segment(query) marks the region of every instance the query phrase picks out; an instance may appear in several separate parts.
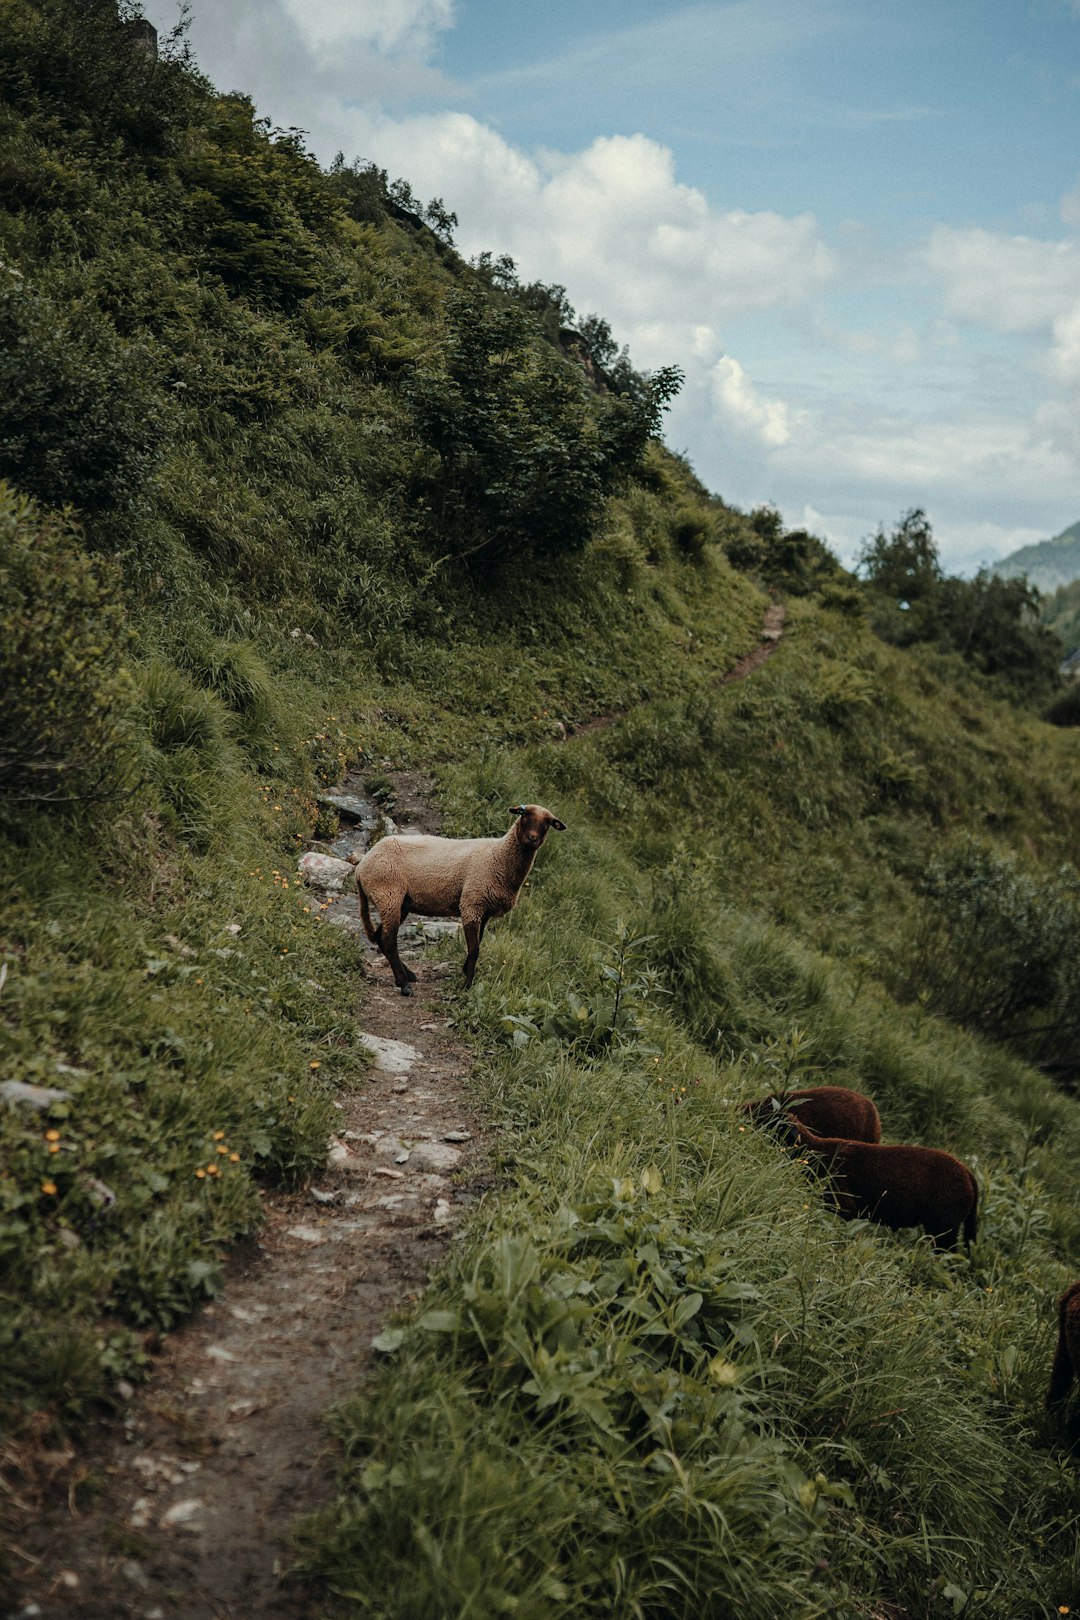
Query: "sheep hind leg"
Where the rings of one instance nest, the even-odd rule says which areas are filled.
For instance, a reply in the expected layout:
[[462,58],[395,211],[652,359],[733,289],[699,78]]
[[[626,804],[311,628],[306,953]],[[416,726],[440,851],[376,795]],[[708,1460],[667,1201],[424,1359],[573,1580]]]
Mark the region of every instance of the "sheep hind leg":
[[397,986],[403,995],[409,996],[413,995],[412,984],[416,977],[401,960],[397,945],[397,937],[401,919],[399,914],[391,917],[384,917],[376,931],[376,944],[390,965]]
[[[402,904],[399,922],[404,922],[411,910],[407,894]],[[402,962],[401,967],[405,976],[410,983],[415,983],[418,975]]]

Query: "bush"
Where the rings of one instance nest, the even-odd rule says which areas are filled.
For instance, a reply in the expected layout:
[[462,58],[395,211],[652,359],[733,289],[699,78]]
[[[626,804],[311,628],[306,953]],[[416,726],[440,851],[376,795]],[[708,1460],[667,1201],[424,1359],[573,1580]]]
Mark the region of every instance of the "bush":
[[582,549],[600,521],[606,494],[637,467],[663,410],[681,381],[671,367],[651,381],[636,378],[633,386],[597,407],[581,370],[538,341],[529,314],[514,305],[493,303],[480,286],[472,286],[448,299],[448,334],[441,365],[422,371],[412,387],[413,407],[420,432],[439,460],[428,480],[428,494],[443,540],[461,557],[483,552],[489,557],[532,549],[549,554]]
[[121,339],[111,322],[84,300],[62,301],[6,272],[0,280],[0,474],[52,506],[72,504],[87,514],[132,504],[157,462],[166,430],[166,412],[148,347]]
[[51,505],[74,504],[87,514],[130,503],[156,464],[165,428],[164,406],[156,390],[149,350],[143,345],[123,341],[108,320],[84,300],[69,301],[10,282],[0,292],[0,472]]
[[908,989],[950,1017],[997,1039],[1011,1042],[1035,1059],[1046,1059],[1080,1031],[1080,1012],[1074,990],[1080,976],[1080,877],[1070,866],[1045,875],[1026,868],[1018,857],[967,838],[940,854],[930,865],[924,884],[923,903],[908,975]]
[[1050,723],[1059,726],[1068,727],[1080,725],[1080,679],[1074,678],[1063,693],[1052,703],[1046,712],[1045,717]]
[[82,532],[69,514],[45,515],[34,502],[0,481],[0,687],[4,694],[4,717],[0,748],[0,800],[57,804],[114,797],[124,792],[130,781],[132,757],[129,723],[131,687],[121,663],[130,638],[124,610],[117,598],[118,580],[113,569],[82,554]]

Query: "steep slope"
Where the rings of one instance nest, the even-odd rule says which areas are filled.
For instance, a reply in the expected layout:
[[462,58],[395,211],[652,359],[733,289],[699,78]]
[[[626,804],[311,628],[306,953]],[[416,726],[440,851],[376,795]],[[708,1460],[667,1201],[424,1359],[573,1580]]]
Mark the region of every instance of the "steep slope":
[[[653,438],[674,380],[614,365],[601,334],[586,368],[558,343],[570,324],[562,288],[523,288],[507,266],[467,265],[372,167],[321,173],[297,144],[206,87],[179,50],[151,63],[107,0],[5,0],[0,40],[4,372],[0,392],[0,647],[13,741],[0,759],[1,1035],[5,1073],[29,1086],[0,1107],[0,1243],[5,1263],[0,1372],[9,1518],[36,1458],[59,1457],[53,1502],[79,1504],[78,1435],[151,1370],[163,1333],[220,1290],[231,1245],[259,1227],[264,1202],[321,1170],[338,1104],[364,1086],[354,942],[317,924],[295,860],[337,829],[326,791],[349,763],[384,805],[402,768],[430,775],[450,832],[499,832],[508,804],[539,798],[569,822],[511,918],[490,932],[474,992],[449,991],[446,1013],[474,1052],[472,1099],[498,1134],[498,1180],[427,1297],[380,1341],[386,1365],[336,1422],[343,1455],[339,1500],[302,1539],[319,1604],[370,1614],[669,1615],[1036,1615],[1077,1605],[1077,1485],[1042,1411],[1057,1291],[1080,1267],[1076,1196],[1080,753],[1075,732],[1046,726],[955,652],[889,645],[871,630],[866,593],[811,536],[729,508]],[[970,1264],[908,1235],[836,1223],[799,1165],[743,1127],[731,1104],[798,1076],[872,1091],[891,1137],[945,1146],[974,1162],[982,1190],[980,1236]],[[745,682],[722,679],[757,647],[771,591],[786,596],[784,640]]]

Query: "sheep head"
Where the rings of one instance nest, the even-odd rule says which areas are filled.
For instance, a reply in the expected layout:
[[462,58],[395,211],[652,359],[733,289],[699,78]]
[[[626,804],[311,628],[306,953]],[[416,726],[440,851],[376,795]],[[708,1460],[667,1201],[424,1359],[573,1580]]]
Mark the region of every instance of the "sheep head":
[[519,841],[527,848],[536,850],[543,844],[549,830],[565,831],[565,824],[544,807],[536,804],[510,806],[509,813],[519,818],[514,829]]

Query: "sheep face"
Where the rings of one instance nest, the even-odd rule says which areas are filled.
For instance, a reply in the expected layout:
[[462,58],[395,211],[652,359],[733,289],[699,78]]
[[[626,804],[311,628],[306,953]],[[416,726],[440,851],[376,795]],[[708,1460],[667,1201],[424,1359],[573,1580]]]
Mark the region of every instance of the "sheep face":
[[550,829],[560,831],[565,830],[565,824],[544,807],[536,804],[510,806],[509,814],[519,816],[515,830],[519,842],[527,849],[535,851],[542,845]]

